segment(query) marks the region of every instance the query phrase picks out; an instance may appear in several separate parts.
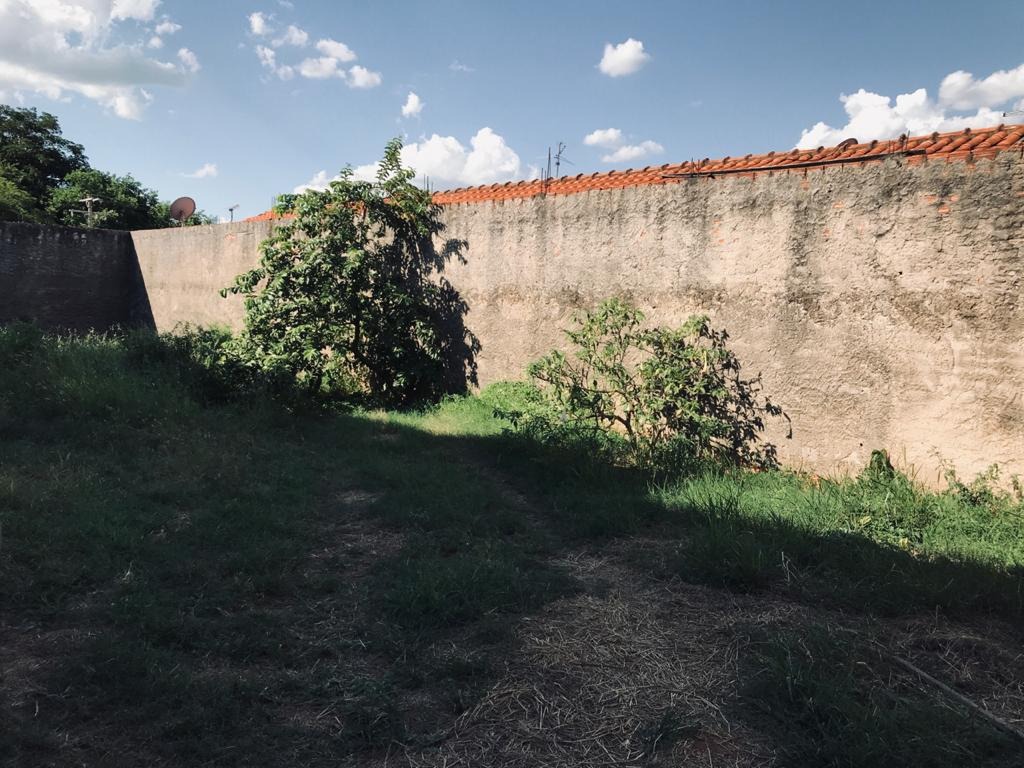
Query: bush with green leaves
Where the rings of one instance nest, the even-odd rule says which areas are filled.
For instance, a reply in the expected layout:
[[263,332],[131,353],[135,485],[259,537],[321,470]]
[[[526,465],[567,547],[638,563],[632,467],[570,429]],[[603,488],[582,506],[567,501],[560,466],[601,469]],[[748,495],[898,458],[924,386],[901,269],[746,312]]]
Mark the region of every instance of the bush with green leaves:
[[645,327],[643,312],[621,300],[613,299],[575,317],[575,327],[565,332],[573,350],[568,354],[555,350],[529,366],[528,373],[537,382],[557,417],[539,423],[537,417],[519,421],[524,430],[587,433],[600,445],[612,444],[628,463],[655,470],[670,470],[697,462],[725,460],[730,463],[762,467],[776,464],[774,445],[760,441],[766,415],[780,415],[782,410],[761,396],[759,379],[743,379],[736,355],[727,347],[727,333],[712,328],[706,316],[692,316],[679,328]]
[[285,372],[312,394],[360,396],[376,405],[403,406],[467,390],[467,381],[475,382],[476,339],[464,326],[465,303],[441,273],[451,258],[462,259],[466,242],[446,238],[439,248],[434,245],[445,229],[430,193],[413,185],[414,172],[402,166],[400,140],[389,142],[374,181],[358,181],[349,167],[325,190],[282,196],[275,210],[282,222],[262,245],[260,265],[238,277],[227,291],[245,296],[246,322],[241,342],[244,353],[263,370]]

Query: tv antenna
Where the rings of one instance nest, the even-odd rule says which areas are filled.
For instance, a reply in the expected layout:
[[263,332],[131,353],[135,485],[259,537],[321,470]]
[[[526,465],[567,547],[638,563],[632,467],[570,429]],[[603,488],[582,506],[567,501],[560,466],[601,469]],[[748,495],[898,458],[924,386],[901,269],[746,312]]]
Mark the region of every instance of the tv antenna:
[[191,198],[186,196],[180,197],[173,202],[170,207],[170,215],[171,219],[177,222],[179,226],[184,224],[187,219],[193,215],[196,209],[196,202]]
[[557,146],[557,150],[553,156],[550,148],[549,146],[548,153],[547,173],[546,178],[551,178],[551,162],[553,157],[555,162],[555,178],[560,177],[560,166],[563,161],[571,166],[575,164],[563,155],[567,146],[560,141]]
[[91,228],[93,224],[96,213],[93,208],[93,204],[101,202],[101,198],[93,196],[87,196],[77,201],[82,203],[86,206],[85,210],[72,210],[72,213],[76,213],[85,214],[86,218],[87,226]]
[[239,208],[239,204],[234,204],[228,208],[229,214],[229,222],[233,222],[234,216],[234,212]]

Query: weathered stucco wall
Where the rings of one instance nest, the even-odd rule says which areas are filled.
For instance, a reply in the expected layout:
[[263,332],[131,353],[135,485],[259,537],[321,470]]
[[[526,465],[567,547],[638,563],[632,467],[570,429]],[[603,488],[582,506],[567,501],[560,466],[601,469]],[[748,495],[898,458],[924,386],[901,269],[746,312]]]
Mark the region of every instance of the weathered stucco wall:
[[242,326],[243,304],[241,297],[233,296],[222,298],[218,291],[229,286],[237,275],[255,266],[258,260],[258,246],[272,232],[273,222],[264,221],[153,230],[137,231],[131,233],[142,279],[157,329],[165,332],[184,324],[205,326],[216,325],[238,329]]
[[876,447],[884,447],[927,482],[939,478],[942,460],[951,460],[962,473],[979,472],[994,462],[1024,473],[1024,165],[1017,153],[1005,153],[992,160],[906,165],[894,160],[860,167],[836,166],[802,172],[692,179],[683,183],[449,207],[449,235],[469,240],[468,264],[451,266],[449,276],[472,308],[467,322],[483,344],[478,366],[482,383],[521,375],[526,362],[560,342],[573,311],[614,295],[627,295],[658,323],[675,323],[698,311],[729,332],[748,373],[762,373],[765,390],[792,419],[792,440],[784,437],[789,425],[778,424],[772,434],[786,462],[824,472],[858,470]]
[[146,309],[138,304],[131,241],[128,233],[108,230],[93,230],[0,221],[0,322],[31,320],[45,327],[82,330],[103,329],[140,320]]
[[[522,376],[526,363],[562,341],[573,312],[612,296],[628,296],[658,323],[677,323],[693,312],[705,313],[728,333],[749,374],[762,373],[765,392],[786,409],[792,423],[778,422],[770,432],[785,462],[822,472],[857,471],[876,447],[883,447],[926,482],[939,480],[943,460],[969,476],[995,462],[1024,474],[1024,160],[1016,151],[977,161],[929,162],[906,166],[901,160],[755,175],[726,175],[667,184],[446,207],[447,235],[468,240],[467,264],[452,264],[446,274],[471,307],[466,322],[483,344],[478,360],[481,383]],[[242,304],[238,297],[221,298],[217,292],[258,260],[258,245],[273,230],[271,221],[131,233],[134,253],[154,325],[164,331],[183,323],[241,326]],[[60,256],[33,262],[41,271],[25,278],[23,266],[42,245],[11,258],[11,226],[6,225],[0,261],[0,281],[19,274],[22,297],[0,312],[9,319],[26,306],[46,306],[80,325],[98,325],[120,289],[109,256],[117,233],[58,232]],[[67,285],[77,285],[78,299],[68,299]]]

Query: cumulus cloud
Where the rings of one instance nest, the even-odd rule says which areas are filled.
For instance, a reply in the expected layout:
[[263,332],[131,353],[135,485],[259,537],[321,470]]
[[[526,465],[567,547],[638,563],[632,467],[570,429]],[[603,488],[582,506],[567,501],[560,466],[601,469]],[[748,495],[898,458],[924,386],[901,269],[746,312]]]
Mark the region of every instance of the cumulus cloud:
[[177,55],[183,66],[190,72],[195,73],[200,70],[200,66],[197,56],[190,50],[184,47],[179,49]]
[[[803,131],[796,148],[811,148],[836,144],[848,138],[855,138],[859,141],[894,138],[902,134],[920,135],[938,131],[951,131],[996,125],[1004,121],[1003,109],[1016,99],[1024,99],[1024,64],[1014,69],[996,72],[979,80],[970,73],[959,71],[947,75],[940,84],[937,100],[930,98],[925,88],[898,95],[895,99],[861,89],[852,94],[841,94],[840,99],[847,116],[847,123],[841,127],[834,127],[822,121]],[[1023,101],[1015,107],[1024,107]]]
[[[131,42],[118,42],[122,36],[122,23],[151,21],[159,4],[158,0],[64,0],[60,2],[38,2],[34,0],[0,0],[0,91],[18,98],[24,92],[40,94],[53,99],[63,98],[69,93],[77,93],[106,107],[119,117],[138,120],[152,97],[146,86],[181,86],[195,70],[184,60],[179,64],[157,60],[146,53],[147,38],[143,36]],[[134,24],[127,24],[125,34],[145,33]]]
[[621,130],[617,128],[606,128],[593,131],[584,137],[584,145],[598,147],[608,150],[614,150],[602,156],[602,161],[608,163],[616,163],[632,161],[663,152],[664,148],[657,142],[650,140],[646,140],[636,144],[626,144],[626,138]]
[[308,42],[309,36],[307,32],[294,25],[289,25],[286,29],[285,33],[279,38],[273,41],[273,46],[278,47],[285,45],[289,45],[297,47],[304,47]]
[[262,12],[253,12],[248,17],[250,27],[250,31],[253,35],[260,36],[267,36],[272,30],[269,22],[269,18]]
[[939,102],[955,110],[969,110],[995,106],[1024,97],[1024,63],[1011,70],[1000,70],[982,79],[975,79],[971,73],[960,71],[953,72],[944,78],[939,89]]
[[602,58],[598,65],[599,71],[611,77],[619,77],[635,73],[645,65],[651,58],[649,54],[645,52],[643,42],[630,38],[618,45],[606,44]]
[[623,139],[622,130],[615,128],[597,129],[584,137],[584,144],[588,146],[595,146],[607,148],[612,148],[621,144]]
[[312,79],[325,79],[335,77],[344,79],[347,73],[342,69],[340,69],[338,60],[331,57],[320,57],[318,58],[308,58],[301,62],[299,66],[299,73],[304,77]]
[[[428,176],[432,183],[443,185],[475,185],[508,181],[522,177],[522,163],[517,153],[505,142],[504,138],[486,126],[480,129],[471,139],[468,148],[454,136],[442,136],[435,134],[418,142],[405,145],[402,150],[402,160],[405,165],[414,169],[418,176]],[[333,179],[324,171],[320,171],[306,183],[295,188],[295,193],[309,189],[324,190]],[[375,179],[378,168],[377,164],[367,164],[354,169],[354,177],[365,180]],[[527,170],[533,176],[537,175],[537,169],[532,167]]]
[[371,71],[359,65],[356,65],[349,69],[347,82],[350,87],[364,89],[374,88],[382,83],[382,75],[378,72]]
[[[134,19],[140,21],[149,21],[153,19],[156,9],[160,4],[161,0],[114,0],[111,12],[111,17],[116,20]],[[38,3],[38,5],[51,6],[60,6],[60,3]]]
[[284,81],[290,79],[294,76],[294,71],[292,67],[287,65],[279,66],[276,59],[276,54],[274,50],[266,46],[258,45],[255,49],[258,58],[263,66]]
[[608,163],[615,163],[632,161],[647,157],[651,155],[663,153],[664,149],[658,142],[647,140],[635,145],[623,145],[619,147],[612,153],[602,156],[602,161]]
[[418,116],[422,111],[424,104],[418,95],[413,92],[409,92],[406,101],[401,110],[402,117],[407,117]]
[[168,35],[176,33],[182,29],[181,25],[175,23],[165,16],[164,18],[160,23],[156,25],[153,31],[157,35]]
[[455,72],[471,73],[475,71],[474,68],[459,62],[458,60],[454,60],[449,66],[449,69]]
[[[367,89],[381,85],[382,74],[357,65],[346,68],[346,64],[357,60],[357,54],[345,43],[329,38],[321,38],[314,44],[319,56],[309,56],[294,64],[282,63],[278,57],[284,46],[305,47],[311,38],[306,31],[294,25],[289,25],[282,36],[273,40],[267,45],[256,45],[254,49],[262,66],[282,80],[289,80],[297,74],[307,79],[322,80],[339,79],[351,88]],[[266,38],[273,32],[267,16],[260,12],[249,15],[250,31],[255,35]]]
[[196,179],[213,178],[218,175],[218,169],[216,164],[212,163],[206,163],[192,173],[183,173],[182,176],[189,178]]
[[147,47],[155,49],[159,49],[163,47],[164,43],[161,37],[154,35],[149,40],[147,43]]
[[356,60],[357,56],[346,44],[332,39],[321,39],[316,44],[317,50],[324,54],[341,62],[348,62]]

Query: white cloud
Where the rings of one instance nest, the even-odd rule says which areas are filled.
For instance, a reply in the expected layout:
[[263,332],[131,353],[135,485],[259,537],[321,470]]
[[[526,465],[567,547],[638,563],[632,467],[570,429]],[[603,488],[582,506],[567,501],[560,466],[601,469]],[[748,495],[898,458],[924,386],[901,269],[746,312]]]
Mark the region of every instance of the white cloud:
[[960,71],[953,72],[944,78],[939,88],[939,102],[954,110],[968,110],[995,106],[1011,100],[1024,97],[1024,63],[1011,70],[1000,70],[981,80],[975,79],[971,73]]
[[213,178],[218,175],[218,169],[216,164],[212,163],[206,163],[192,173],[183,173],[182,176],[195,179]]
[[663,153],[664,149],[659,143],[651,140],[646,140],[636,144],[626,144],[623,132],[617,128],[606,128],[593,131],[584,137],[584,145],[598,147],[608,150],[615,150],[602,156],[602,161],[608,163],[617,163],[635,160],[651,155]]
[[[265,45],[254,46],[257,56],[263,66],[283,80],[290,79],[297,73],[303,77],[316,80],[341,79],[351,88],[367,89],[381,85],[382,75],[357,64],[346,70],[344,64],[357,60],[357,54],[345,43],[329,38],[322,38],[316,42],[315,47],[321,56],[307,57],[294,65],[280,63],[277,56],[279,52]],[[294,25],[289,25],[282,36],[272,40],[269,45],[279,49],[285,46],[305,47],[309,41],[309,33]],[[255,12],[249,15],[250,31],[255,35],[266,37],[271,33],[270,18],[261,12]]]
[[163,47],[163,40],[158,36],[155,35],[151,37],[147,43],[147,47],[154,49],[159,49]]
[[267,36],[272,30],[267,16],[261,12],[253,12],[248,17],[250,27],[250,31],[253,35],[260,36]]
[[258,58],[263,66],[269,70],[282,80],[290,80],[294,75],[294,68],[287,65],[278,66],[275,51],[269,47],[258,45],[255,49]]
[[350,87],[364,89],[374,88],[382,83],[382,77],[380,73],[371,71],[359,65],[355,65],[348,71],[348,83]]
[[608,128],[593,131],[584,138],[584,144],[588,146],[597,146],[607,148],[617,147],[621,143],[623,138],[622,131],[616,128]]
[[836,128],[822,121],[803,131],[797,144],[798,149],[834,145],[848,138],[855,138],[859,141],[894,138],[902,134],[921,135],[937,131],[951,131],[996,125],[1004,121],[1002,110],[1012,100],[1024,97],[1024,64],[1012,70],[998,71],[983,79],[975,79],[970,73],[958,71],[946,76],[940,84],[938,101],[931,99],[925,88],[898,95],[895,99],[861,89],[855,93],[839,96],[847,116],[846,125]]
[[332,39],[321,39],[316,44],[317,50],[329,57],[336,59],[340,62],[348,62],[356,60],[357,56],[346,44]]
[[334,178],[328,177],[326,170],[320,170],[306,183],[295,187],[292,193],[300,194],[308,190],[322,191],[326,190],[329,185]]
[[406,101],[401,110],[402,117],[418,116],[422,111],[424,104],[418,95],[413,92],[409,92]]
[[258,58],[262,65],[272,71],[276,71],[277,67],[276,60],[276,54],[274,50],[265,46],[258,45],[255,49]]
[[[118,20],[134,19],[140,21],[152,21],[155,11],[161,0],[114,0],[111,12],[111,18]],[[64,4],[59,2],[48,2],[44,1],[36,3],[40,5],[57,6]]]
[[608,163],[615,163],[631,161],[643,158],[650,155],[663,153],[664,149],[659,143],[648,140],[635,145],[623,145],[619,147],[612,153],[602,156],[602,161]]
[[19,100],[26,91],[55,99],[63,98],[70,93],[77,93],[104,106],[118,116],[138,120],[152,97],[145,86],[181,86],[188,80],[191,68],[149,57],[145,46],[153,37],[138,37],[131,43],[117,41],[124,36],[144,32],[126,21],[151,21],[159,3],[155,0],[0,0],[0,90]]
[[309,37],[308,33],[294,25],[289,25],[286,30],[283,36],[273,41],[273,46],[278,47],[285,45],[289,45],[297,47],[304,47],[308,42]]
[[449,66],[449,69],[453,71],[458,72],[470,73],[476,71],[471,67],[459,62],[458,60],[454,60]]
[[198,72],[201,68],[197,57],[190,49],[182,47],[178,51],[177,56],[185,68],[192,73]]
[[337,59],[329,57],[322,57],[318,58],[310,58],[303,60],[299,66],[299,73],[304,77],[312,79],[325,79],[333,77],[345,79],[345,71],[339,68]]
[[289,10],[294,10],[294,3],[289,0],[278,0],[278,4],[283,7]]
[[[455,137],[435,135],[404,146],[401,155],[403,163],[414,170],[418,176],[428,176],[433,185],[476,185],[509,181],[522,178],[522,165],[518,154],[506,144],[504,138],[486,126],[471,137],[469,149]],[[306,183],[295,188],[298,193],[308,189],[324,190],[333,179],[324,171],[320,171]],[[377,164],[369,164],[354,168],[354,175],[356,179],[372,180],[377,174]],[[531,166],[526,173],[531,178],[535,178],[540,170]]]
[[181,25],[175,23],[168,18],[165,17],[160,23],[156,25],[153,31],[157,35],[168,35],[176,33],[182,29]]
[[602,58],[598,66],[601,72],[611,77],[618,77],[635,73],[645,65],[651,58],[649,54],[645,52],[643,42],[630,38],[618,45],[606,44]]

